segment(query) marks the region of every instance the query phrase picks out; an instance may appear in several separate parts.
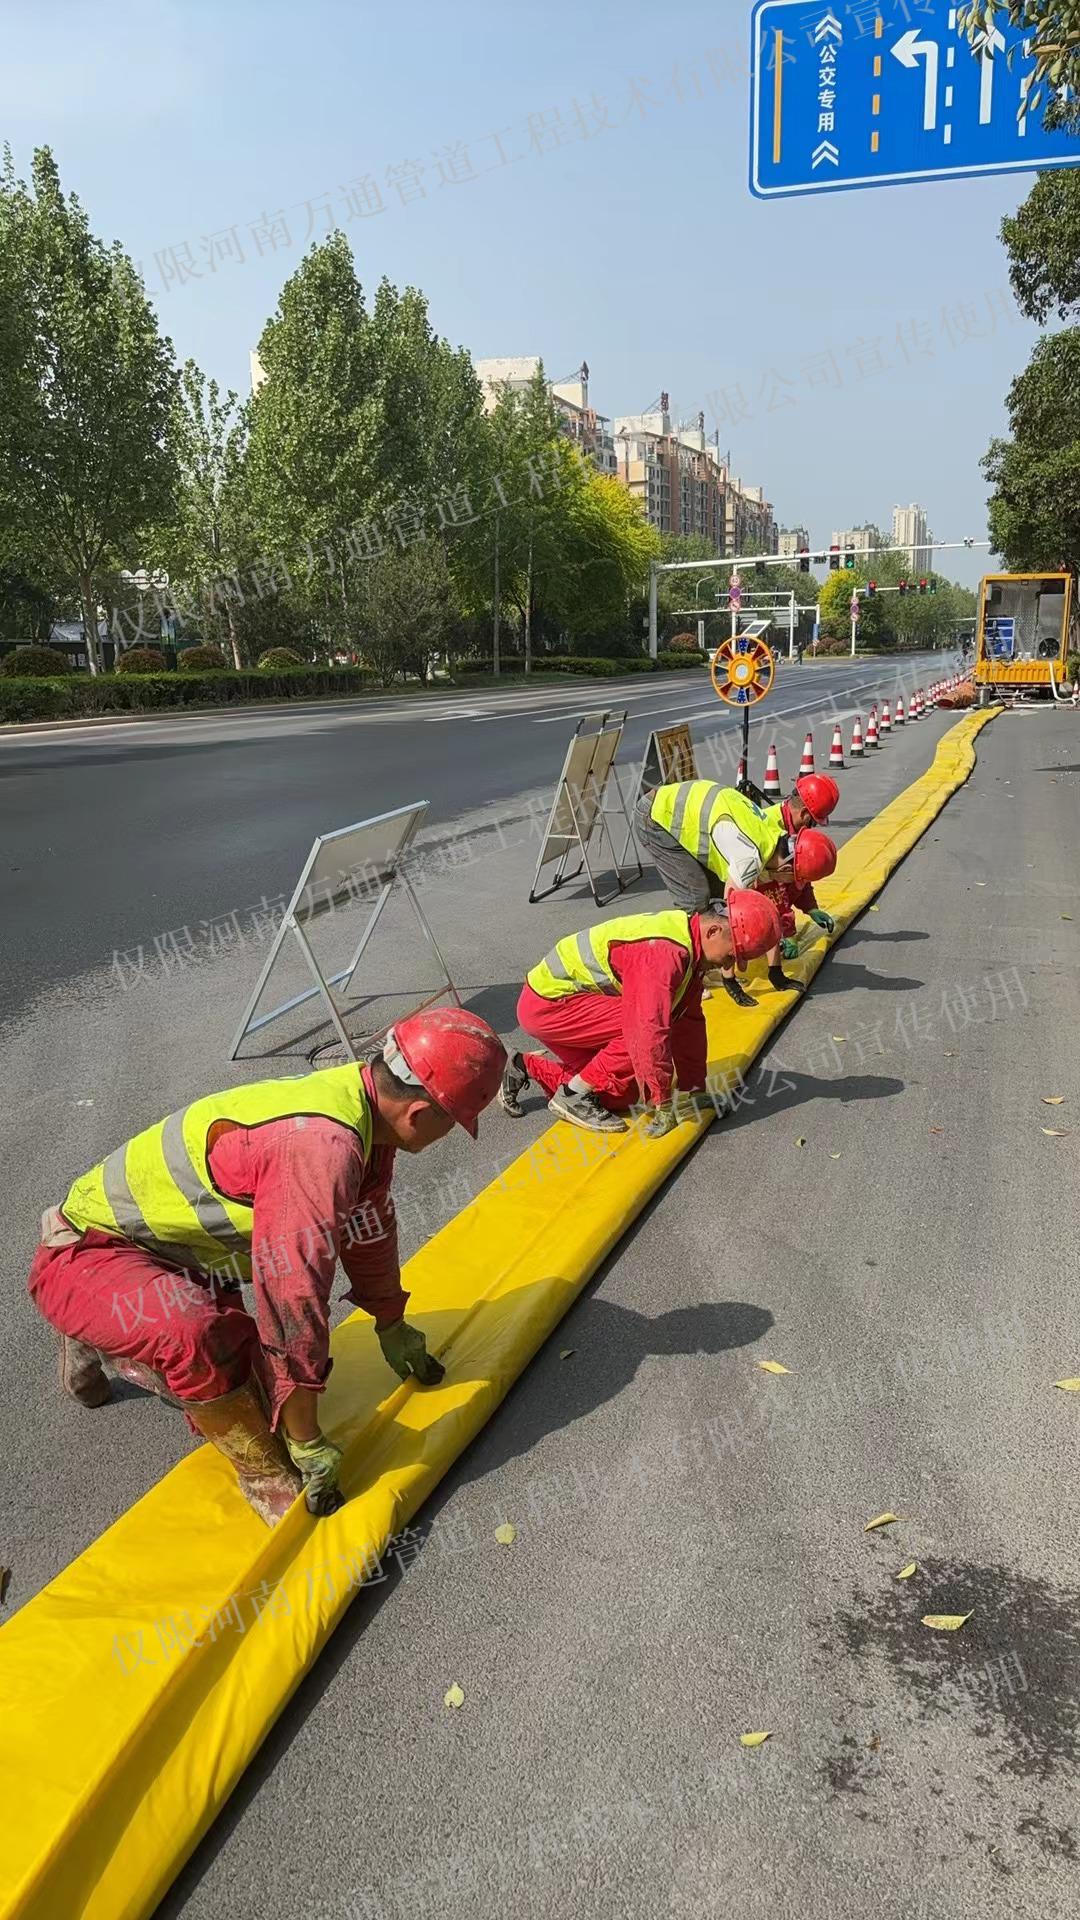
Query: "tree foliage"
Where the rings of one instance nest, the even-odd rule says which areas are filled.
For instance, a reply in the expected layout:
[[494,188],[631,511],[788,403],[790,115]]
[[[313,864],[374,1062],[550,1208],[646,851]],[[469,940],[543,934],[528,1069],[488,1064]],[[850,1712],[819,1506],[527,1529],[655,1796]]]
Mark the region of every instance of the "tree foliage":
[[991,540],[1011,570],[1080,569],[1080,329],[1071,328],[1040,340],[1026,369],[1014,381],[1007,400],[1011,438],[994,439],[982,464],[993,489],[989,505]]
[[45,545],[77,583],[92,660],[97,648],[97,576],[103,567],[126,564],[147,522],[164,522],[172,512],[174,468],[167,440],[177,384],[171,344],[164,338],[133,266],[118,244],[108,248],[91,233],[85,212],[74,195],[64,196],[52,153],[45,147],[33,155],[31,188],[16,178],[9,153],[0,180],[0,282],[9,319],[13,292],[20,309],[15,331],[22,364],[0,442],[0,499],[9,528],[36,551]]
[[1080,175],[1074,169],[1065,168],[1041,173],[1016,215],[1002,220],[1001,237],[1009,256],[1011,286],[1021,310],[1031,319],[1042,325],[1055,310],[1063,320],[1080,309]]
[[1080,0],[972,0],[958,9],[958,24],[976,54],[987,38],[1004,21],[1025,31],[1035,61],[1035,79],[1026,105],[1031,114],[1042,108],[1044,123],[1049,128],[1074,128],[1080,125]]

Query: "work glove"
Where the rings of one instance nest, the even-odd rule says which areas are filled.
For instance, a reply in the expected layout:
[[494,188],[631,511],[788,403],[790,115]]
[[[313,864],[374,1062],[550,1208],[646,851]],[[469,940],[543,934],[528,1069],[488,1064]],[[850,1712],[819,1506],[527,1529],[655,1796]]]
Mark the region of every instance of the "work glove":
[[835,919],[825,911],[819,908],[812,909],[807,917],[828,934],[832,934],[835,929]]
[[423,1386],[435,1386],[444,1379],[445,1369],[427,1350],[424,1333],[402,1319],[377,1332],[383,1355],[391,1369],[405,1382],[412,1374]]
[[341,1449],[320,1433],[316,1439],[308,1442],[295,1440],[286,1433],[284,1438],[291,1460],[303,1478],[306,1505],[309,1512],[318,1517],[327,1517],[345,1503],[338,1489],[338,1482],[343,1455]]
[[661,1139],[679,1124],[672,1101],[667,1101],[653,1108],[642,1129],[646,1138]]
[[797,958],[799,954],[799,944],[796,937],[784,937],[780,942],[779,948],[782,959],[789,960]]

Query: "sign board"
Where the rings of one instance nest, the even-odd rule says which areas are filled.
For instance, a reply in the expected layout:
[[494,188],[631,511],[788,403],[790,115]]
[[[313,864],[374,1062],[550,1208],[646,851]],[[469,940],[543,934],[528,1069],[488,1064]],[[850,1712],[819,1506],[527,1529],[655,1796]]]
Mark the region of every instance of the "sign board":
[[[1008,25],[1004,8],[998,9],[992,31],[975,50],[958,26],[958,7],[947,0],[922,0],[904,7],[842,4],[838,0],[759,0],[752,15],[750,187],[759,199],[920,180],[1035,170],[1080,163],[1080,141],[1067,131],[1047,132],[1042,124],[1047,89],[1034,87],[1034,59],[1025,48],[1025,30]],[[1033,113],[1025,109],[1035,90],[1043,94]]]
[[[228,1054],[234,1060],[244,1039],[301,1005],[319,998],[349,1059],[359,1057],[343,1023],[340,1000],[349,994],[355,973],[393,890],[400,887],[411,905],[424,938],[436,957],[442,978],[436,990],[420,1004],[425,1006],[449,993],[459,1006],[460,1000],[435,937],[414,893],[404,862],[427,811],[428,801],[421,801],[316,838],[279,927]],[[316,955],[317,930],[350,907],[367,913],[360,935],[345,965],[330,973]],[[266,1011],[256,1012],[281,951],[290,938],[299,949],[313,985]]]
[[690,723],[686,721],[660,729],[655,729],[651,732],[643,761],[637,789],[638,797],[663,785],[698,779],[696,758]]
[[[529,896],[531,903],[544,896],[536,891],[542,869],[554,861],[556,876],[545,892],[553,891],[585,870],[597,906],[603,905],[590,859],[591,843],[607,841],[616,878],[615,893],[622,891],[628,883],[623,871],[633,839],[633,828],[614,763],[626,719],[625,710],[618,713],[603,711],[582,716],[569,743],[551,808]],[[627,827],[621,855],[617,854],[609,823],[614,820]],[[604,808],[605,795],[612,782],[618,806],[611,810]],[[575,848],[581,857],[571,873],[566,870],[566,862]],[[635,859],[634,879],[642,874],[641,861]]]
[[987,618],[985,622],[984,635],[984,651],[987,658],[1012,659],[1015,648],[1015,617],[997,616]]

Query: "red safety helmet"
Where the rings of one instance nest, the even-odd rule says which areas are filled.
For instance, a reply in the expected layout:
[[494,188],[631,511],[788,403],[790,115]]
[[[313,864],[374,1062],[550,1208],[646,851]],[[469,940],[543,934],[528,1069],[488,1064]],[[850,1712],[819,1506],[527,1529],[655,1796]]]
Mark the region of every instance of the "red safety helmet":
[[457,1006],[438,1006],[408,1016],[387,1032],[382,1054],[394,1075],[419,1087],[475,1139],[478,1133],[477,1118],[493,1099],[501,1082],[507,1059],[505,1048],[490,1025],[477,1015]]
[[826,824],[839,802],[839,789],[835,780],[827,774],[815,773],[798,778],[794,790],[816,825]]
[[749,961],[766,953],[778,943],[781,937],[779,915],[773,901],[758,891],[727,888],[725,902],[737,968],[744,968]]
[[824,834],[812,828],[806,828],[799,832],[795,840],[793,863],[795,885],[800,889],[834,873],[837,861],[837,849],[832,840]]

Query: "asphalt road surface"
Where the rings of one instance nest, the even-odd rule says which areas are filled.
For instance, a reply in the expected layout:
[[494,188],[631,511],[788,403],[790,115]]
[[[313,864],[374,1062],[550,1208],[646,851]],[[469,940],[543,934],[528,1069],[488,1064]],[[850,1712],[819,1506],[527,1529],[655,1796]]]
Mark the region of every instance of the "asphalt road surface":
[[[605,1267],[426,1510],[388,1578],[359,1599],[160,1912],[167,1916],[455,1917],[789,1915],[1062,1915],[1076,1911],[1079,1580],[1070,1499],[1078,1401],[1051,1384],[1080,1370],[1080,1324],[1070,1288],[1076,1238],[1079,728],[1071,713],[1002,716],[980,735],[978,769],[833,957],[781,1033],[739,1112],[712,1131]],[[5,962],[23,966],[3,1036],[10,1087],[4,1125],[10,1208],[0,1400],[6,1411],[3,1552],[18,1605],[166,1467],[187,1442],[169,1409],[134,1393],[93,1415],[57,1399],[48,1339],[21,1292],[37,1212],[104,1149],[195,1092],[253,1072],[222,1057],[259,958],[247,945],[122,986],[111,953],[190,918],[193,881],[156,856],[148,820],[169,817],[139,742],[3,745],[36,865],[49,845],[77,900],[36,896],[49,931],[27,973],[28,927],[4,918]],[[349,755],[366,769],[360,807],[412,797],[416,753],[456,760],[458,786],[443,789],[438,829],[475,831],[476,857],[429,880],[424,902],[468,998],[509,1032],[520,975],[558,933],[595,917],[586,896],[525,905],[535,846],[506,828],[560,760],[565,726],[547,726],[535,777],[524,713],[480,751],[425,721],[355,723],[332,755],[326,715],[310,750],[294,718],[272,757],[211,748],[166,749],[160,762],[186,838],[198,833],[254,898],[289,885],[310,830],[340,819]],[[522,1122],[491,1115],[475,1155],[448,1148],[401,1186],[406,1239],[428,1233],[548,1121],[539,1108]],[[947,723],[940,717],[906,732],[842,779],[841,838],[924,768]],[[65,751],[88,759],[68,843],[50,796]],[[276,840],[230,856],[226,805],[262,768],[242,812]],[[405,780],[386,800],[369,785],[376,750]],[[921,1615],[972,1611],[957,1635],[923,1629]],[[307,784],[278,803],[276,787],[303,751]],[[795,673],[781,677],[773,711],[796,699]],[[628,900],[659,903],[650,872]],[[900,1521],[866,1535],[865,1521],[889,1509]],[[466,1692],[459,1714],[441,1704],[452,1681]],[[749,1729],[773,1731],[756,1752],[738,1745]],[[492,1538],[503,1519],[518,1529],[510,1549]],[[772,1378],[753,1364],[768,1356],[792,1370]]]

